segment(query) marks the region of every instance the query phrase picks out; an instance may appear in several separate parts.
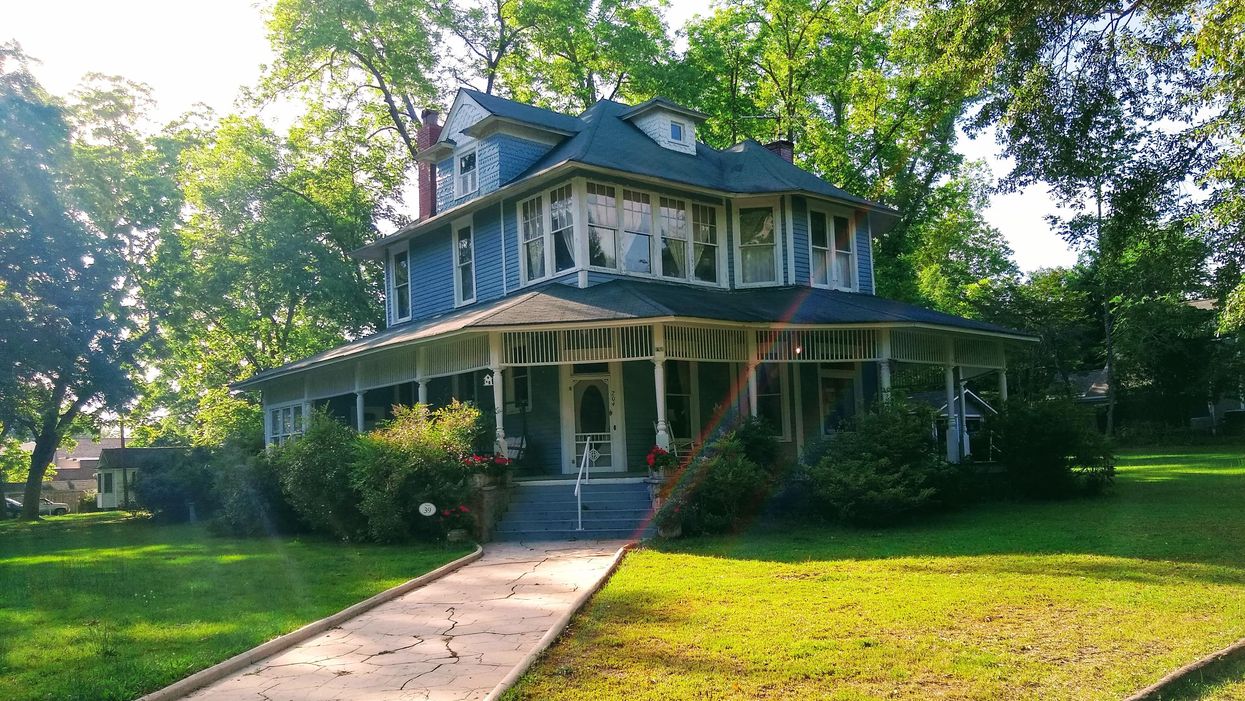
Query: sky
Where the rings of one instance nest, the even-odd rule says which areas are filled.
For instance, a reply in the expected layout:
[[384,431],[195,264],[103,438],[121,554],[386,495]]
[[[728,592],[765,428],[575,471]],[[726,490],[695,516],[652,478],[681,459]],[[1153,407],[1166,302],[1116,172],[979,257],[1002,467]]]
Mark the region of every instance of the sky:
[[[0,42],[16,39],[26,53],[39,61],[33,68],[37,77],[52,94],[68,95],[88,71],[119,75],[151,86],[157,106],[154,118],[163,123],[203,103],[222,113],[230,110],[242,86],[252,84],[271,55],[266,39],[261,10],[256,0],[212,0],[208,2],[185,0],[0,0]],[[984,217],[1005,235],[1022,270],[1072,264],[1076,256],[1046,223],[1044,216],[1057,210],[1043,187],[1034,187],[1019,193],[993,196]],[[971,158],[984,159],[997,177],[1010,169],[990,135],[974,140],[962,140],[960,151]],[[671,0],[668,16],[672,26],[678,27],[695,14],[708,12],[709,0]]]

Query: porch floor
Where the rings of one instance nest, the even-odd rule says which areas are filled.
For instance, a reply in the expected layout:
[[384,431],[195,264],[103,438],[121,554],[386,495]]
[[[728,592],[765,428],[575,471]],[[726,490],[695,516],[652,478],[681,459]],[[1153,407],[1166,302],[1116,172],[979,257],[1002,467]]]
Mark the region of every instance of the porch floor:
[[[531,474],[513,477],[513,481],[517,483],[530,482],[559,481],[574,482],[578,475],[574,473],[552,473],[548,474]],[[601,471],[591,473],[590,478],[595,479],[640,478],[648,477],[649,473],[647,469],[616,471]]]

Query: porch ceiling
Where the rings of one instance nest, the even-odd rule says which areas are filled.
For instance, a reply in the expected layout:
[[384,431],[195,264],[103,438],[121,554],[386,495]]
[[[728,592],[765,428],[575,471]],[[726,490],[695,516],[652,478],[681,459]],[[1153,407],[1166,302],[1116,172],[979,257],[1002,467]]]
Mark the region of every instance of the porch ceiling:
[[869,295],[803,287],[778,287],[728,291],[689,285],[625,280],[615,280],[585,288],[550,282],[524,293],[381,332],[310,357],[269,370],[231,386],[233,390],[255,388],[275,379],[301,371],[414,343],[421,343],[469,332],[524,331],[578,324],[622,324],[650,319],[664,319],[787,327],[907,327],[951,331],[1012,341],[1031,341],[1037,339],[1018,331]]

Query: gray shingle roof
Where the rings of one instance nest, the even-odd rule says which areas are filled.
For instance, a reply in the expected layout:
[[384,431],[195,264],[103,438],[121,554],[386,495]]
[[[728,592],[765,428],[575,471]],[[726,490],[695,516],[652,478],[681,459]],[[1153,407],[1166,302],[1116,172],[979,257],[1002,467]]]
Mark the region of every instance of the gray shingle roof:
[[1022,332],[869,295],[802,287],[782,287],[727,290],[680,284],[629,280],[615,280],[584,288],[549,282],[521,293],[428,319],[406,324],[264,372],[232,386],[236,389],[250,388],[281,375],[340,360],[359,354],[466,330],[565,323],[638,320],[649,318],[680,317],[704,320],[744,323],[778,323],[840,325],[895,324],[927,325],[962,331],[1007,334],[1021,339],[1032,338]]
[[578,132],[585,126],[579,118],[473,90],[468,88],[460,89],[486,110],[495,115],[532,125],[565,132]]

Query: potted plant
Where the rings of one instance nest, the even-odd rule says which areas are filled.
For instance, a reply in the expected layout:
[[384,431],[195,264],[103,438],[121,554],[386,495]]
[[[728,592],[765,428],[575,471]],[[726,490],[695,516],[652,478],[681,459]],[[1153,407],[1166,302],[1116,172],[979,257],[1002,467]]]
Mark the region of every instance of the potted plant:
[[651,478],[657,480],[664,481],[678,469],[678,458],[672,453],[655,444],[650,450],[646,458]]
[[441,522],[448,542],[464,542],[470,539],[472,530],[475,525],[471,510],[464,504],[453,508],[443,509],[440,513]]
[[473,485],[477,488],[488,486],[502,485],[507,483],[512,462],[506,456],[497,454],[491,455],[472,454],[463,459],[464,466],[472,473]]

